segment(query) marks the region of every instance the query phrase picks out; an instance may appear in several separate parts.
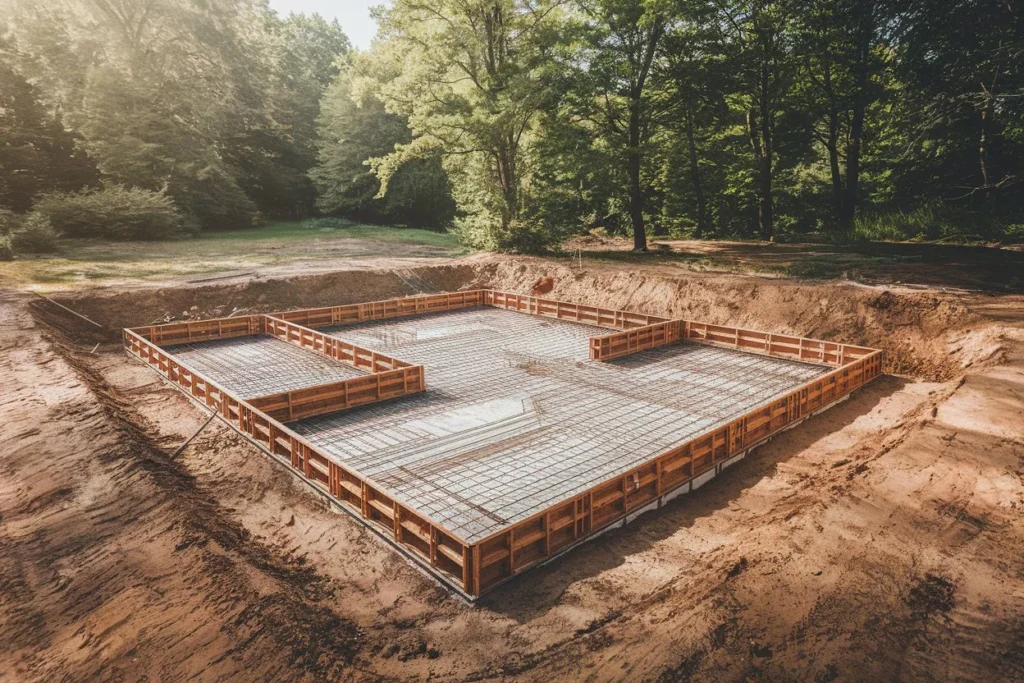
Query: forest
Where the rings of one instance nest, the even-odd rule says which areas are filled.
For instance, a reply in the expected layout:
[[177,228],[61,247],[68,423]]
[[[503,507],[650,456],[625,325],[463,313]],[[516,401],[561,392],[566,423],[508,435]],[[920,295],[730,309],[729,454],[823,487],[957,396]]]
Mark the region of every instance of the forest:
[[254,226],[267,219],[337,216],[375,223],[447,230],[471,248],[528,252],[556,249],[568,237],[589,232],[629,236],[639,251],[655,238],[782,240],[909,240],[1001,243],[1024,242],[1024,8],[1015,0],[392,0],[375,11],[380,30],[370,50],[354,50],[340,25],[316,15],[278,15],[262,0],[0,0],[0,254],[47,251],[60,236],[149,241]]

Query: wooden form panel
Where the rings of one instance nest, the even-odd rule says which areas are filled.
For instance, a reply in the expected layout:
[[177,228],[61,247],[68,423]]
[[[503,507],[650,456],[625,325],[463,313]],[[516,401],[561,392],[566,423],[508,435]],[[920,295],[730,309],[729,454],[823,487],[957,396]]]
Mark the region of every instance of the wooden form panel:
[[674,320],[630,329],[590,339],[590,356],[592,360],[606,361],[683,340],[735,349],[784,359],[808,362],[839,367],[849,362],[861,359],[873,353],[874,349],[845,344],[683,320]]
[[130,330],[135,334],[160,346],[166,346],[187,343],[256,335],[262,333],[263,316],[252,315],[235,317],[182,322],[136,328]]
[[476,568],[478,591],[484,592],[596,532],[647,506],[660,505],[662,496],[719,466],[724,461],[756,445],[788,426],[827,406],[881,374],[882,351],[873,351],[865,357],[855,360],[793,390],[709,433],[702,435],[623,474],[596,486],[570,500],[561,502],[478,543],[481,558]]
[[473,549],[457,536],[390,497],[372,481],[331,460],[308,441],[250,403],[235,396],[131,330],[123,330],[125,349],[172,382],[189,397],[213,410],[231,426],[266,452],[286,464],[308,483],[352,514],[364,520],[390,542],[466,597],[476,596]]
[[410,366],[392,370],[388,370],[343,381],[249,399],[249,403],[280,422],[289,422],[348,409],[361,405],[404,396],[424,391],[425,387],[423,366]]
[[483,290],[485,304],[495,307],[540,316],[616,329],[625,329],[650,325],[654,323],[667,322],[666,318],[631,312],[569,303],[526,295],[489,290]]
[[757,331],[690,321],[685,321],[683,340],[706,343],[786,359],[831,365],[838,367],[852,361],[863,359],[876,352],[874,349],[846,344]]
[[[347,409],[366,404],[425,391],[424,369],[386,355],[362,348],[295,324],[261,315],[244,318],[224,319],[127,330],[126,345],[131,346],[131,338],[147,339],[159,346],[157,339],[166,339],[168,345],[188,341],[206,341],[264,334],[276,337],[305,349],[324,355],[371,374],[342,381],[248,399],[249,403],[283,423]],[[170,356],[165,352],[161,352],[165,365]]]
[[600,361],[606,361],[653,348],[677,342],[682,338],[683,321],[666,321],[629,329],[618,333],[590,338],[590,359]]
[[454,310],[483,305],[484,290],[471,290],[469,291],[402,298],[340,306],[295,310],[269,314],[274,318],[285,321],[294,322],[310,327],[320,327]]
[[265,316],[265,333],[305,349],[313,351],[367,372],[376,373],[403,368],[413,367],[411,364],[386,355],[357,346],[334,337],[316,331],[307,327],[271,316]]

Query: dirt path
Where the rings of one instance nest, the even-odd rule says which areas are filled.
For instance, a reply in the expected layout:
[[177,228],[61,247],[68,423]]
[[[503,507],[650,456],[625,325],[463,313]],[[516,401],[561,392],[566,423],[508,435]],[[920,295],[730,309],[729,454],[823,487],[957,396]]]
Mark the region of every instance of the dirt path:
[[[865,334],[933,345],[918,366],[932,381],[887,376],[855,394],[850,400],[782,435],[700,491],[506,585],[473,608],[449,596],[354,521],[332,512],[292,477],[216,421],[173,463],[166,456],[206,419],[202,412],[109,342],[90,355],[91,345],[42,329],[19,296],[0,294],[0,376],[11,378],[0,396],[0,440],[0,665],[0,680],[172,679],[317,680],[332,678],[434,680],[1024,680],[1024,335],[1019,304],[1004,298],[936,299],[891,294],[876,308],[877,291],[858,301],[823,286],[770,287],[737,280],[680,283],[655,276],[560,273],[554,295],[572,299],[597,286],[607,306],[645,302],[769,325],[824,299],[801,325],[858,324]],[[295,290],[305,298],[365,295],[349,278],[230,288],[233,307],[245,300],[273,307]],[[526,290],[543,263],[419,273],[435,285],[489,281]],[[146,298],[76,302],[100,319],[148,315]],[[371,296],[403,294],[401,280],[359,273]],[[214,301],[218,292],[171,292],[176,307]]]

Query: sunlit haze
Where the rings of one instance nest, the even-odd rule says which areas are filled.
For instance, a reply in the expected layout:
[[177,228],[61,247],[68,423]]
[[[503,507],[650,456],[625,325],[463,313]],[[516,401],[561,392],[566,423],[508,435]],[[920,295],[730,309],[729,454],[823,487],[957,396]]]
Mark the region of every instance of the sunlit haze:
[[317,13],[329,20],[336,18],[353,45],[360,49],[368,49],[377,29],[376,22],[370,17],[370,7],[386,3],[382,0],[270,0],[270,6],[283,16],[287,16],[290,12],[309,14]]

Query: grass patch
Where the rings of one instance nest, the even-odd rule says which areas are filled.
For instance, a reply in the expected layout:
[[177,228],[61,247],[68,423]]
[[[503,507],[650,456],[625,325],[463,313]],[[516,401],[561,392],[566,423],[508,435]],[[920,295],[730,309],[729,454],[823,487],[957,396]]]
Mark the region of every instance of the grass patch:
[[11,262],[0,263],[0,279],[13,286],[33,285],[90,286],[138,280],[176,279],[286,264],[297,261],[353,260],[366,258],[455,257],[468,253],[451,235],[427,230],[370,225],[337,219],[310,219],[299,221],[272,221],[253,229],[206,232],[195,238],[158,242],[116,242],[94,239],[60,239],[57,254],[44,257],[24,255]]
[[266,240],[299,241],[318,238],[334,238],[368,240],[390,243],[432,246],[459,251],[464,250],[452,235],[442,232],[412,228],[370,225],[336,218],[318,218],[299,221],[272,221],[253,229],[222,231],[210,231],[199,234],[198,242],[215,242],[259,239]]

